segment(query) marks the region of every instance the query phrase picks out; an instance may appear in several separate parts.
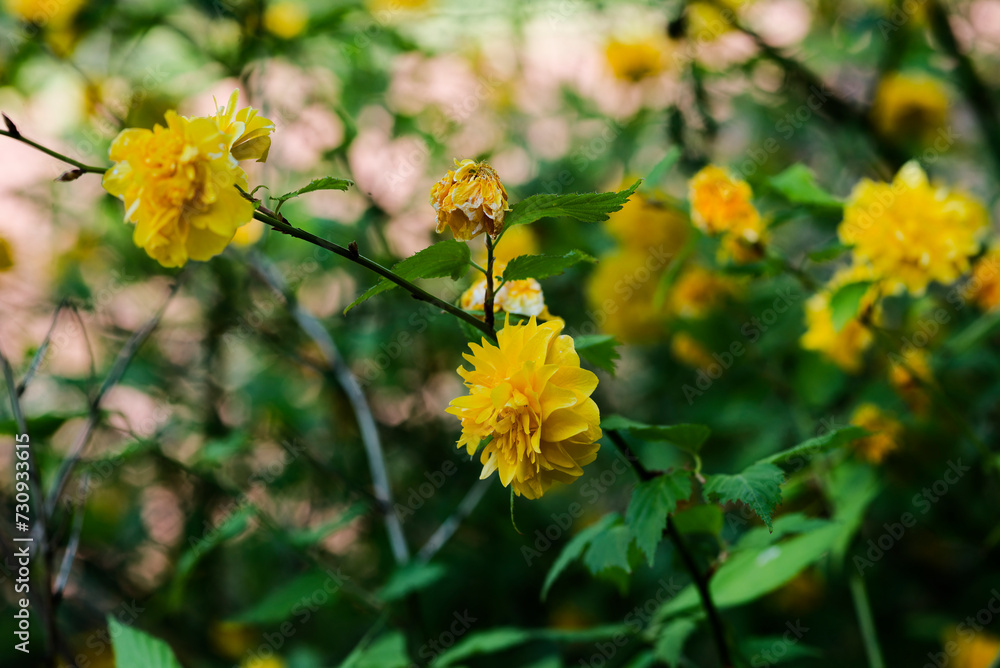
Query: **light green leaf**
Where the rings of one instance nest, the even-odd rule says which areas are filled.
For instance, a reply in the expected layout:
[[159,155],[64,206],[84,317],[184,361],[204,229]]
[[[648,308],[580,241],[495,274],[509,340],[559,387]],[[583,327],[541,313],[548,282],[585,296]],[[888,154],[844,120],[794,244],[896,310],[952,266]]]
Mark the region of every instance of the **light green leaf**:
[[858,426],[850,425],[835,429],[807,440],[793,447],[760,460],[760,463],[782,463],[798,457],[809,458],[826,451],[831,450],[868,435],[870,432]]
[[112,640],[116,668],[135,668],[139,666],[146,668],[182,668],[171,648],[163,641],[128,626],[123,625],[112,616],[108,615],[109,634]]
[[614,375],[615,371],[615,361],[621,358],[617,348],[622,344],[612,335],[605,335],[595,334],[593,335],[582,335],[575,337],[575,349],[580,356],[591,364]]
[[701,447],[710,434],[710,429],[704,425],[692,424],[684,424],[664,426],[660,425],[650,425],[617,415],[610,415],[603,419],[601,425],[603,429],[620,430],[628,430],[636,437],[644,440],[658,442],[667,442],[681,449],[694,454],[698,453]]
[[675,145],[670,148],[665,155],[654,167],[647,176],[643,190],[651,190],[658,186],[665,175],[670,171],[680,158],[682,154],[680,147]]
[[838,208],[843,207],[843,202],[830,194],[818,185],[812,172],[805,165],[795,164],[785,170],[781,173],[769,179],[770,185],[789,201],[793,203],[819,207]]
[[276,211],[280,208],[283,203],[288,200],[303,194],[320,190],[336,190],[345,191],[355,183],[351,180],[332,177],[324,177],[315,179],[305,186],[297,190],[275,197],[270,198],[277,203]]
[[589,255],[578,250],[573,250],[561,256],[543,255],[524,255],[516,257],[509,262],[502,277],[504,281],[522,280],[530,278],[540,279],[563,273],[569,267],[582,261],[595,262],[594,258]]
[[[456,281],[467,272],[471,257],[468,244],[455,240],[446,240],[435,244],[393,265],[392,272],[409,281],[422,278],[433,278],[449,276]],[[395,283],[383,278],[351,303],[345,310],[345,314],[356,306],[376,295],[396,287]]]
[[406,668],[411,664],[406,649],[406,643],[404,635],[398,631],[389,631],[379,637],[369,645],[357,648],[340,664],[340,668]]
[[297,607],[305,604],[317,605],[317,598],[325,598],[325,605],[336,599],[340,584],[338,577],[329,573],[314,571],[299,576],[291,581],[278,586],[248,609],[233,617],[229,621],[250,624],[266,625],[285,621],[292,616]]
[[620,210],[641,183],[641,178],[629,188],[618,192],[595,193],[545,194],[537,194],[527,198],[518,203],[507,213],[504,223],[505,230],[520,224],[529,224],[546,217],[570,217],[585,223],[600,222],[608,219],[608,214]]
[[860,304],[862,299],[872,284],[870,281],[860,281],[841,286],[830,298],[829,304],[832,314],[833,327],[838,333],[851,320],[858,316]]
[[634,490],[627,511],[625,521],[636,541],[637,546],[645,555],[650,566],[653,565],[656,549],[666,527],[668,515],[674,512],[678,502],[690,498],[692,489],[690,472],[681,470],[657,476],[651,480],[639,483]]
[[722,503],[740,502],[745,504],[763,520],[769,529],[773,528],[772,518],[775,507],[781,502],[781,493],[780,486],[784,480],[784,471],[773,464],[757,462],[737,475],[716,474],[708,477],[704,490],[705,495]]
[[540,599],[544,601],[550,588],[557,578],[571,562],[579,558],[587,548],[593,538],[619,521],[620,517],[617,513],[609,513],[593,524],[585,528],[568,541],[547,574],[541,590]]
[[627,624],[617,624],[574,630],[546,629],[522,629],[507,627],[500,627],[472,634],[457,643],[431,663],[432,668],[446,668],[477,655],[494,654],[533,641],[565,642],[570,643],[591,643],[613,637],[619,634],[625,635],[632,632]]
[[684,643],[697,626],[696,622],[692,618],[682,617],[672,621],[664,627],[656,641],[654,653],[658,659],[672,668],[676,668],[679,664],[682,656]]
[[446,574],[446,570],[442,565],[434,563],[411,563],[396,571],[379,593],[379,598],[386,602],[400,599],[413,592],[427,587],[442,579]]
[[592,539],[583,559],[584,565],[595,575],[610,569],[619,569],[627,573],[631,573],[631,566],[629,562],[629,548],[634,538],[628,526],[620,525],[606,530],[598,534]]

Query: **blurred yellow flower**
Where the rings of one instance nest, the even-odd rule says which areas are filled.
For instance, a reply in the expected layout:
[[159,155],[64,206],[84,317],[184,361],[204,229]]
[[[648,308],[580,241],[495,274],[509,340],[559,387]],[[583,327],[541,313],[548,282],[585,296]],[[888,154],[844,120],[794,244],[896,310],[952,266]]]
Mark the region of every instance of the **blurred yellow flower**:
[[252,220],[248,223],[238,228],[232,240],[232,243],[239,246],[249,246],[254,244],[262,237],[265,227],[263,223],[257,220]]
[[858,373],[861,369],[863,354],[875,339],[872,331],[862,323],[862,319],[869,319],[878,323],[880,313],[877,301],[880,289],[879,285],[874,283],[863,295],[858,306],[858,314],[846,322],[839,332],[834,326],[830,300],[839,289],[847,284],[875,280],[874,270],[868,264],[857,264],[837,272],[822,290],[808,299],[805,308],[807,330],[800,340],[802,348],[822,353],[843,370],[850,373]]
[[606,45],[605,54],[609,65],[615,77],[623,81],[637,82],[660,73],[666,68],[669,60],[669,44],[665,37],[649,37],[644,39],[628,41],[612,40]]
[[[494,246],[494,255],[495,263],[508,262],[514,258],[524,255],[538,254],[539,250],[538,241],[532,226],[528,225],[519,225],[506,230]],[[484,266],[487,262],[487,252],[484,244],[476,253],[476,262]]]
[[33,23],[40,26],[57,29],[68,27],[82,7],[86,4],[86,0],[4,0],[3,6],[8,13],[26,22]]
[[925,412],[930,404],[930,398],[924,389],[924,385],[931,382],[933,377],[930,362],[930,356],[926,349],[912,347],[904,351],[902,355],[894,353],[889,355],[890,365],[888,374],[890,383],[907,403],[912,411],[919,414]]
[[452,400],[447,412],[461,419],[463,432],[457,447],[465,447],[470,455],[475,453],[484,438],[493,437],[481,454],[482,480],[497,472],[504,487],[511,485],[515,493],[532,499],[539,498],[556,482],[570,483],[583,474],[581,467],[596,459],[601,433],[598,407],[590,397],[598,383],[597,375],[581,368],[572,337],[560,334],[563,323],[556,321],[538,325],[533,317],[526,323],[506,326],[499,332],[496,346],[484,339],[482,345],[470,344],[472,354],[463,355],[473,366],[473,370],[458,369],[470,393]]
[[286,668],[287,664],[282,658],[275,656],[264,657],[256,656],[251,656],[240,663],[240,668]]
[[900,440],[903,430],[903,425],[889,413],[881,410],[877,405],[870,403],[862,403],[856,407],[851,418],[851,424],[859,426],[870,431],[872,435],[854,441],[853,447],[860,457],[874,464],[880,463],[886,455],[898,449]]
[[229,150],[236,161],[253,160],[260,162],[266,161],[271,143],[270,133],[276,128],[271,121],[257,114],[256,110],[250,107],[236,111],[240,91],[234,89],[225,108],[218,107],[215,118],[219,128],[229,139]]
[[658,307],[655,300],[657,287],[670,260],[670,255],[659,255],[656,248],[649,252],[632,249],[621,249],[602,257],[588,279],[586,294],[590,308],[588,315],[594,323],[623,342],[630,343],[653,343],[663,336],[668,312],[666,301]]
[[929,76],[892,73],[882,78],[878,84],[872,108],[873,120],[878,131],[886,136],[901,140],[912,140],[925,141],[933,137],[947,122],[949,103],[947,92],[939,82]]
[[[509,281],[496,290],[506,266],[505,262],[494,263],[494,287],[495,291],[493,308],[494,312],[504,312],[525,316],[538,316],[543,320],[552,319],[545,304],[541,286],[535,279],[528,279]],[[487,282],[484,276],[463,293],[460,301],[462,309],[470,311],[484,311]]]
[[642,250],[661,247],[664,252],[673,254],[679,251],[688,238],[689,228],[686,218],[679,210],[654,200],[648,196],[637,193],[630,198],[620,210],[611,214],[605,224],[605,228],[622,246]]
[[719,259],[742,263],[754,261],[763,257],[764,246],[767,240],[764,222],[751,201],[752,191],[748,183],[733,178],[728,171],[710,164],[698,172],[690,181],[690,195],[692,211],[692,220],[696,227],[708,235],[723,235]]
[[12,249],[8,241],[4,238],[0,236],[0,272],[4,272],[9,270],[14,266],[14,262]]
[[1000,638],[981,630],[977,632],[963,624],[948,629],[944,635],[944,646],[952,661],[949,665],[950,668],[991,668],[1000,653]]
[[972,275],[966,287],[967,298],[971,300],[983,311],[993,311],[1000,307],[1000,248],[992,248],[979,259],[973,268]]
[[455,159],[457,170],[447,172],[446,176],[431,188],[430,201],[437,213],[437,233],[450,228],[455,238],[461,240],[471,240],[483,231],[494,237],[500,234],[508,205],[508,195],[495,170],[484,161],[478,163],[468,159],[460,161]]
[[282,0],[268,5],[264,15],[263,22],[264,28],[269,32],[282,39],[292,39],[302,33],[308,24],[309,18],[308,7],[302,3],[295,0]]
[[229,152],[232,136],[222,133],[214,118],[184,118],[169,110],[165,118],[168,127],[156,125],[153,130],[131,128],[122,131],[112,143],[108,157],[116,164],[104,174],[103,185],[108,192],[125,202],[126,220],[136,224],[132,240],[165,267],[183,266],[189,259],[207,260],[221,252],[233,237],[237,228],[252,219],[253,207],[234,186],[247,187],[246,175]]
[[696,1],[687,3],[686,14],[688,36],[696,40],[704,42],[711,41],[724,34],[733,30],[733,23],[730,17],[735,16],[734,10],[741,4],[748,4],[747,0],[715,0],[711,2],[704,2]]
[[715,362],[710,352],[693,336],[686,332],[678,332],[672,336],[670,348],[672,355],[680,362],[693,368],[706,368]]
[[240,659],[259,639],[259,631],[247,624],[236,622],[213,620],[209,626],[209,640],[214,650],[228,659]]
[[857,261],[871,264],[892,292],[907,291],[914,295],[922,295],[930,282],[952,283],[969,270],[969,260],[980,248],[979,238],[985,231],[989,220],[982,205],[965,194],[929,184],[926,175],[917,162],[911,161],[902,167],[891,184],[863,180],[856,185],[847,203],[839,232],[840,240],[853,246],[853,255]]
[[733,293],[735,287],[732,280],[697,265],[692,264],[684,268],[671,287],[669,294],[669,311],[682,318],[689,319],[702,318],[721,304],[727,296]]
[[366,0],[366,5],[370,13],[379,15],[377,16],[384,20],[391,19],[391,16],[401,11],[410,11],[423,9],[429,4],[429,0]]

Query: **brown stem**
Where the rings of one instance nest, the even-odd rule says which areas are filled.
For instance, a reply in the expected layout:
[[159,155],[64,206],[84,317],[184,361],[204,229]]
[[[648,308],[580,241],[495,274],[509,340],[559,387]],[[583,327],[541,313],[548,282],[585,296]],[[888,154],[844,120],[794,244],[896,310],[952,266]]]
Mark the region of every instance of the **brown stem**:
[[484,299],[484,313],[485,323],[491,332],[495,330],[494,297],[494,278],[493,274],[494,260],[494,252],[492,238],[486,233],[485,240],[487,250],[486,287]]

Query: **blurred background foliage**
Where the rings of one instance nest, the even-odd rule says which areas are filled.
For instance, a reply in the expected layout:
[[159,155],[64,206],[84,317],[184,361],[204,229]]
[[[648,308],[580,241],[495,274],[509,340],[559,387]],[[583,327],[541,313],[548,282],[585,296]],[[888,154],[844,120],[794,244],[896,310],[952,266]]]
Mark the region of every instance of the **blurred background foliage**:
[[[737,471],[790,445],[847,424],[858,405],[872,403],[894,416],[896,438],[882,459],[852,449],[793,470],[778,513],[830,517],[823,478],[865,515],[843,560],[812,560],[772,593],[723,613],[751,665],[861,665],[865,653],[848,584],[858,554],[874,562],[862,571],[885,656],[891,665],[922,665],[945,651],[957,624],[985,609],[999,585],[994,465],[965,438],[964,424],[995,448],[1000,390],[995,317],[941,289],[901,306],[895,345],[925,328],[933,376],[948,394],[946,403],[890,381],[888,352],[872,350],[855,374],[800,346],[807,297],[833,272],[836,244],[840,208],[790,202],[771,179],[791,165],[805,162],[825,190],[842,198],[861,177],[888,179],[909,156],[921,158],[932,176],[972,192],[996,212],[997,156],[982,134],[961,65],[944,49],[930,2],[800,0],[657,2],[381,0],[338,2],[6,0],[0,18],[0,106],[24,134],[89,164],[104,164],[108,144],[122,127],[152,127],[168,109],[206,115],[234,89],[277,125],[269,161],[249,174],[276,196],[324,174],[352,178],[356,189],[303,195],[281,210],[295,224],[389,264],[432,243],[434,218],[426,193],[457,157],[489,158],[515,201],[536,193],[611,190],[648,174],[672,150],[678,162],[604,226],[547,219],[505,239],[511,251],[558,254],[578,247],[600,259],[544,281],[546,303],[574,335],[612,332],[624,342],[614,377],[603,370],[596,397],[604,411],[662,424],[704,423],[713,431],[701,454],[707,473]],[[134,247],[120,207],[91,176],[70,184],[54,183],[63,165],[6,139],[0,151],[0,343],[21,377],[53,324],[52,340],[22,400],[46,490],[86,424],[91,401],[129,337],[166,304],[162,320],[101,404],[97,426],[51,520],[55,564],[79,536],[57,617],[61,640],[79,666],[111,666],[106,615],[166,640],[184,666],[314,667],[423,665],[460,641],[481,637],[481,654],[455,661],[468,666],[652,665],[656,638],[633,636],[619,646],[594,629],[652,617],[646,604],[688,577],[665,542],[651,568],[642,560],[593,575],[573,562],[540,602],[546,574],[568,539],[610,511],[624,514],[635,479],[607,443],[579,483],[514,507],[519,535],[511,525],[508,492],[494,482],[429,564],[400,569],[386,538],[384,514],[396,513],[414,555],[473,489],[480,469],[454,448],[459,426],[443,409],[462,390],[456,373],[468,337],[449,317],[395,290],[342,315],[342,311],[375,277],[339,258],[250,223],[223,256],[176,271],[162,268]],[[714,241],[694,234],[686,219],[687,180],[708,162],[730,166],[751,184],[784,264],[719,267]],[[351,397],[322,352],[260,273],[265,262],[281,275],[296,303],[319,319],[369,400],[384,447],[396,508],[377,502]],[[990,90],[1000,83],[1000,1],[948,2],[952,33]],[[691,522],[688,537],[703,563],[713,563],[760,520],[729,505]],[[987,667],[1000,646],[987,624],[950,664]],[[973,467],[924,512],[914,496],[943,477],[957,459]],[[709,634],[702,623],[684,647],[689,665],[717,665]],[[651,469],[688,465],[681,455],[636,439],[634,446]],[[918,521],[876,559],[869,548],[909,511]],[[673,258],[627,292],[622,287],[659,247]],[[1,423],[0,454],[7,472],[16,425],[8,415]],[[429,290],[453,302],[469,282],[426,281]],[[3,475],[3,526],[9,536],[13,475]],[[2,665],[33,665],[3,642]],[[950,320],[931,333],[925,325],[941,307]],[[5,609],[14,602],[8,558],[3,593]],[[0,636],[12,638],[12,616],[2,615]],[[502,628],[534,630],[504,640]],[[601,312],[606,298],[619,304],[615,315]],[[735,341],[745,351],[722,362]],[[710,379],[713,361],[730,368]]]

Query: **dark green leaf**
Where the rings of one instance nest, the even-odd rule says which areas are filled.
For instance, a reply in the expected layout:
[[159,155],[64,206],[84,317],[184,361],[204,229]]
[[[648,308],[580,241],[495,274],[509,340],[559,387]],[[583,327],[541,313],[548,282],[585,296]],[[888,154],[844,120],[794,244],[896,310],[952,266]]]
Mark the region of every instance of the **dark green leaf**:
[[406,668],[411,664],[406,651],[405,635],[398,631],[390,631],[380,636],[369,645],[357,648],[340,664],[340,668]]
[[706,496],[723,503],[741,502],[745,504],[765,522],[770,530],[773,526],[772,520],[774,509],[781,501],[780,485],[784,482],[784,471],[773,464],[758,462],[736,475],[717,474],[708,477],[704,490]]
[[679,664],[682,656],[684,643],[697,626],[696,622],[692,618],[682,617],[672,621],[664,627],[657,638],[655,646],[655,656],[672,668],[676,668]]
[[332,177],[324,177],[315,179],[305,186],[297,190],[270,199],[277,202],[278,209],[286,201],[303,194],[320,190],[336,190],[345,191],[355,183],[351,180]]
[[636,485],[628,507],[625,520],[635,539],[637,546],[645,555],[649,565],[653,565],[656,549],[666,527],[668,515],[674,512],[678,502],[689,498],[692,490],[690,472],[681,470],[661,475]]
[[830,261],[838,258],[851,249],[851,247],[847,245],[838,242],[826,247],[808,253],[808,257],[812,262],[820,263]]
[[779,174],[769,179],[770,185],[789,201],[793,203],[820,207],[839,208],[843,206],[842,201],[834,197],[818,185],[812,172],[805,166],[801,164],[795,164]]
[[587,548],[593,538],[619,521],[620,517],[615,513],[609,513],[593,524],[585,528],[568,541],[547,574],[541,590],[540,598],[544,601],[551,586],[566,567],[573,561],[579,558]]
[[139,666],[146,668],[182,668],[169,646],[163,641],[120,623],[112,616],[108,614],[108,631],[111,638],[114,652],[116,668],[135,668]]
[[716,505],[701,504],[692,506],[681,511],[676,512],[673,518],[674,524],[678,531],[685,534],[692,533],[705,533],[713,535],[717,535],[721,532],[724,520],[722,509]]
[[595,334],[593,335],[583,335],[575,337],[575,347],[578,354],[591,364],[614,375],[615,371],[615,363],[620,357],[617,349],[620,343],[614,336]]
[[[456,280],[462,277],[467,271],[471,257],[468,244],[455,240],[447,240],[435,244],[393,265],[392,272],[409,281],[422,278],[434,278],[448,276]],[[344,314],[371,297],[396,287],[395,283],[384,278],[367,290],[345,309]]]
[[610,415],[603,419],[601,425],[603,429],[620,430],[628,430],[635,436],[644,440],[667,442],[681,449],[691,453],[697,453],[710,434],[710,429],[704,425],[690,424],[684,424],[664,426],[660,425],[650,425],[617,415]]
[[384,601],[392,601],[400,599],[412,592],[425,588],[437,582],[446,575],[446,569],[441,565],[434,563],[412,563],[395,572],[378,595]]
[[582,261],[592,262],[596,259],[581,251],[573,250],[561,256],[541,255],[525,255],[516,257],[509,262],[502,277],[504,281],[520,280],[532,278],[536,280],[563,273],[569,267]]
[[230,619],[234,622],[265,625],[283,622],[292,616],[296,610],[304,606],[316,607],[330,603],[335,599],[341,583],[339,578],[335,573],[314,571],[301,575],[290,582],[278,585],[268,594],[259,600],[250,608]]
[[546,217],[570,217],[585,223],[608,220],[608,214],[620,210],[641,183],[641,178],[629,188],[620,192],[553,194],[536,194],[518,203],[507,213],[503,229],[508,229],[517,225],[529,224]]
[[591,572],[596,575],[608,569],[619,569],[627,573],[631,573],[631,566],[629,562],[629,547],[633,539],[632,534],[627,526],[619,525],[606,530],[598,534],[591,540],[590,545],[583,558],[583,562]]
[[830,306],[834,330],[838,332],[851,320],[857,317],[859,313],[859,307],[862,299],[872,284],[870,281],[860,281],[841,286],[830,298]]
[[839,447],[871,433],[860,427],[851,425],[838,428],[816,437],[807,440],[793,447],[760,460],[761,463],[781,463],[797,457],[804,457],[808,458],[820,453]]
[[507,627],[499,627],[471,634],[440,655],[431,664],[432,668],[446,668],[477,655],[497,653],[533,641],[563,642],[572,643],[591,643],[631,632],[627,624],[617,624],[581,629],[522,629]]

